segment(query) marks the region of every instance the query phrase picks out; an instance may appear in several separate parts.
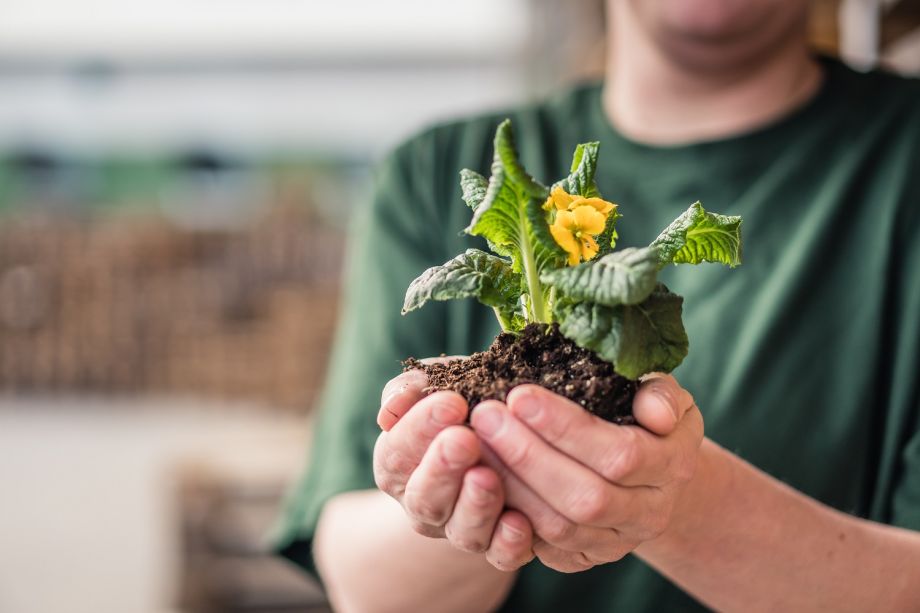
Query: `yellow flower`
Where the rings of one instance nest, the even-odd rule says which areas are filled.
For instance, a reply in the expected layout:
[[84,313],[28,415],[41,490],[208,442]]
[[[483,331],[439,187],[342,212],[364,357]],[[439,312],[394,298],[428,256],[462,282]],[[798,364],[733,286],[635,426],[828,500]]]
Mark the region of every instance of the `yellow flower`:
[[587,198],[577,195],[568,194],[561,186],[556,186],[552,191],[549,197],[542,207],[546,210],[571,211],[580,206],[588,206],[592,207],[600,213],[607,215],[616,208],[616,205],[597,197]]
[[594,237],[604,231],[607,215],[601,212],[591,205],[580,205],[571,210],[557,210],[555,221],[549,228],[554,239],[568,254],[568,264],[575,267],[581,260],[588,261],[597,255],[599,247]]

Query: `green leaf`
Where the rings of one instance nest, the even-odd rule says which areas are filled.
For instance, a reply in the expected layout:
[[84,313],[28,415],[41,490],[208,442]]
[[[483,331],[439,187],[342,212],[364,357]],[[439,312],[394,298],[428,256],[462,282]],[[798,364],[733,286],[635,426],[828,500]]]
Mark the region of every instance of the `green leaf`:
[[495,308],[495,313],[503,331],[518,335],[528,323],[518,310],[512,311],[503,310]]
[[555,184],[554,186],[560,186],[569,194],[587,197],[600,197],[595,180],[599,142],[590,142],[577,145],[574,155],[569,176]]
[[659,250],[659,269],[670,263],[679,264],[698,264],[702,262],[715,262],[734,267],[741,263],[741,239],[740,228],[742,220],[740,216],[728,216],[706,212],[697,201],[675,220],[650,244]]
[[475,211],[484,198],[488,187],[488,180],[477,172],[469,169],[462,169],[460,172],[460,184],[462,192],[462,198],[469,207]]
[[[462,192],[462,197],[466,203],[474,212],[485,197],[488,187],[488,180],[477,172],[469,169],[462,169],[460,173],[460,181]],[[488,246],[491,251],[499,255],[506,257],[513,257],[514,250],[494,244],[492,241],[487,241]]]
[[621,304],[636,304],[646,299],[656,287],[658,256],[655,248],[627,248],[577,266],[547,271],[541,274],[541,281],[557,288],[559,292],[575,301],[587,301],[611,307]]
[[615,247],[618,236],[616,229],[617,220],[623,216],[618,213],[618,209],[614,209],[609,214],[603,232],[595,238],[599,247],[599,256],[604,256],[612,252]]
[[519,160],[510,120],[506,119],[498,126],[494,140],[494,155],[496,160],[500,161],[511,180],[518,190],[534,198],[545,201],[549,194],[549,189],[528,174]]
[[681,318],[683,298],[670,292],[663,284],[658,284],[655,290],[641,303],[634,305],[620,305],[612,307],[586,302],[575,304],[567,309],[560,324],[561,332],[580,346],[593,350],[602,358],[612,363],[616,372],[632,380],[650,372],[669,372],[678,366],[687,355],[689,343]]
[[[563,266],[567,255],[551,236],[546,212],[542,208],[548,189],[533,180],[524,170],[516,156],[509,122],[504,122],[499,128],[495,140],[495,155],[491,175],[485,196],[475,211],[473,218],[466,232],[472,235],[485,237],[490,243],[490,247],[498,253],[511,255],[514,263],[514,270],[525,273],[528,290],[540,295],[539,273],[544,269]],[[533,316],[535,321],[547,321],[543,299],[533,300]]]
[[469,250],[442,265],[430,268],[412,282],[407,291],[402,312],[404,314],[421,307],[429,300],[444,300],[474,297],[484,304],[495,308],[509,314],[515,310],[521,293],[521,276],[512,271],[510,262],[476,249]]

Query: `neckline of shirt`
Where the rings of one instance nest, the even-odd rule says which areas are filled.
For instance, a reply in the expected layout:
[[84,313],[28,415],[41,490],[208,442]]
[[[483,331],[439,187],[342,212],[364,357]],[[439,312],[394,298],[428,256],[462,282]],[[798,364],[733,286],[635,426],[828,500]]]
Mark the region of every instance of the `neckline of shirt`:
[[[670,145],[659,145],[646,143],[629,138],[620,132],[607,117],[603,104],[602,84],[596,84],[591,93],[591,110],[602,129],[601,142],[619,150],[627,152],[637,159],[652,157],[659,159],[665,155],[676,159],[705,157],[708,161],[717,162],[721,159],[729,163],[743,162],[745,157],[753,157],[773,149],[777,145],[782,147],[793,143],[799,130],[826,111],[840,89],[846,67],[837,60],[823,56],[816,56],[823,69],[823,79],[818,89],[810,98],[781,116],[754,128],[722,138]],[[739,156],[739,150],[743,150],[746,156]]]

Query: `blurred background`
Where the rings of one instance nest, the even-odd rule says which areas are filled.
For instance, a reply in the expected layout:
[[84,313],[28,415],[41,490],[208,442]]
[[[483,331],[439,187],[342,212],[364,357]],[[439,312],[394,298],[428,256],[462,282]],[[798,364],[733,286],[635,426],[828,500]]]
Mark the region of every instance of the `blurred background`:
[[[301,471],[309,440],[312,408],[322,381],[336,315],[345,230],[352,212],[366,200],[373,162],[399,141],[431,122],[526,101],[599,74],[603,67],[603,13],[601,0],[318,1],[164,0],[155,3],[121,0],[1,0],[0,19],[0,612],[325,611],[321,593],[306,577],[266,553],[264,540],[285,486]],[[920,74],[920,5],[919,1],[815,0],[811,32],[815,47],[864,68],[881,63],[908,74]],[[578,33],[566,40],[551,32]]]

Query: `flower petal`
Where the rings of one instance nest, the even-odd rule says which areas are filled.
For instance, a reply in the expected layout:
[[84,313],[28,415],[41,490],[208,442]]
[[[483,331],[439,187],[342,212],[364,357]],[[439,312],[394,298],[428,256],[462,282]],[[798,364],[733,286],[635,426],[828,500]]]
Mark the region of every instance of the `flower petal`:
[[554,223],[553,225],[574,232],[577,224],[576,218],[573,212],[569,211],[557,211]]
[[575,223],[579,230],[587,234],[594,235],[602,233],[606,223],[607,217],[590,206],[579,206],[572,211]]
[[584,198],[579,204],[593,207],[599,212],[606,215],[607,214],[616,207],[616,205],[600,198],[593,197],[591,198]]
[[554,224],[553,226],[550,226],[550,231],[557,244],[570,255],[574,255],[577,260],[581,250],[579,244],[571,230]]
[[569,210],[574,197],[568,193],[560,186],[556,186],[551,193],[550,198],[558,210]]
[[582,258],[586,261],[593,259],[599,251],[599,247],[598,244],[594,238],[588,235],[582,235],[582,247],[581,252]]

